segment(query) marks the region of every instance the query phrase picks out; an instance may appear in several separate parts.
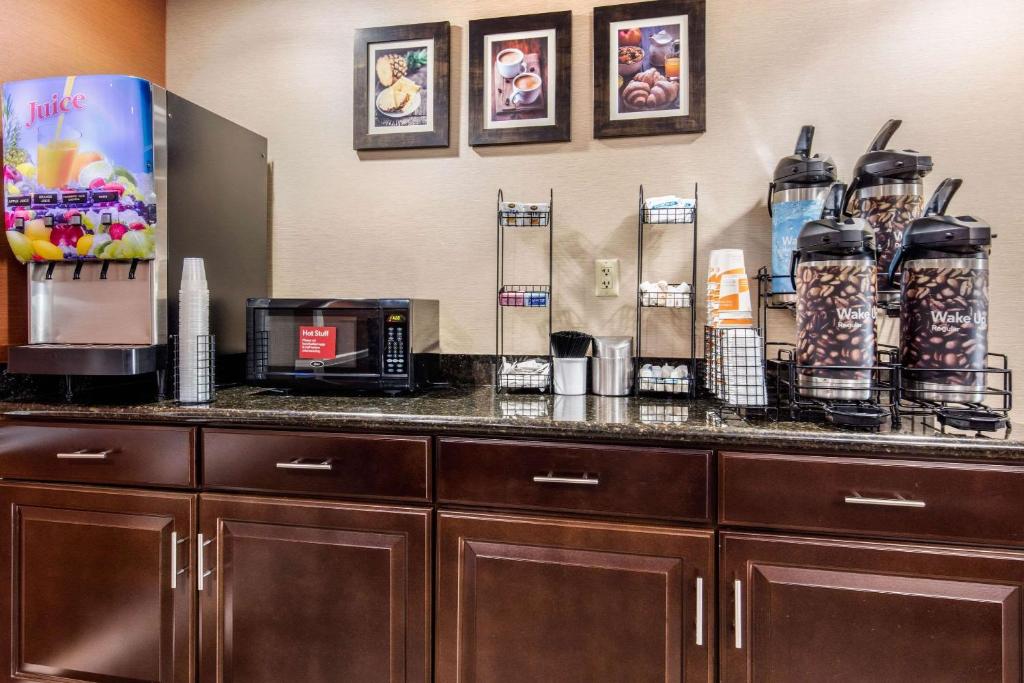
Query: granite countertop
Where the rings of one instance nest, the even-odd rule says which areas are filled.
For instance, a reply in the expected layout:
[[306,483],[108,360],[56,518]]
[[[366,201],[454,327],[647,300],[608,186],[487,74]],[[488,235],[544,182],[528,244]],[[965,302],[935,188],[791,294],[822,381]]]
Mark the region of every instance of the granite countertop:
[[744,419],[707,401],[680,401],[667,398],[616,398],[495,394],[491,386],[475,386],[440,390],[414,396],[296,396],[250,387],[236,387],[220,390],[214,403],[202,406],[182,406],[170,401],[134,405],[0,402],[0,416],[17,418],[223,425],[253,425],[297,428],[438,434],[460,434],[660,443],[716,448],[765,449],[911,457],[1017,461],[1024,460],[1024,440],[1011,432],[986,435],[941,433],[918,419],[904,421],[903,428],[886,433],[868,433],[800,422]]

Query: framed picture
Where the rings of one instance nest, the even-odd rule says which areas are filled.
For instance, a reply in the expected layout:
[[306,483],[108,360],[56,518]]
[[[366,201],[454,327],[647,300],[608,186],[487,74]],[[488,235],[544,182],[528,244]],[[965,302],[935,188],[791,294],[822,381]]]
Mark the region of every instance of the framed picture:
[[566,11],[469,21],[469,92],[470,146],[570,140],[571,68],[571,12]]
[[594,136],[598,138],[683,133],[697,133],[705,131],[705,0],[656,0],[649,2],[600,7],[594,9],[595,68],[594,75]]
[[436,147],[447,147],[449,143],[450,29],[448,21],[410,25],[357,29],[354,44],[354,90],[353,149],[360,150]]

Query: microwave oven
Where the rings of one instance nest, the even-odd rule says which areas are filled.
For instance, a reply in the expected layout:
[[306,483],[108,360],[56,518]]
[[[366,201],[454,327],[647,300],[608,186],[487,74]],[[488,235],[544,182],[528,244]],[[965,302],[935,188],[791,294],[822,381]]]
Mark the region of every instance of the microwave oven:
[[439,382],[439,301],[423,299],[297,299],[255,298],[247,300],[247,377],[250,382],[267,386],[285,386],[313,391],[340,390],[393,393],[415,391]]

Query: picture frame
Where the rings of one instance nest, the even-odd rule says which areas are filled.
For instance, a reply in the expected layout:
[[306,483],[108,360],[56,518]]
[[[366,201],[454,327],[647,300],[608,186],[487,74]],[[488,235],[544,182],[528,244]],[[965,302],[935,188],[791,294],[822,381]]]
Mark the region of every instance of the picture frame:
[[562,11],[469,21],[469,142],[470,146],[570,141],[571,95],[572,11]]
[[654,0],[646,2],[598,7],[594,8],[594,138],[696,133],[704,132],[706,127],[705,36],[705,0]]
[[353,150],[405,149],[449,146],[450,112],[450,22],[440,22],[357,29],[354,42]]

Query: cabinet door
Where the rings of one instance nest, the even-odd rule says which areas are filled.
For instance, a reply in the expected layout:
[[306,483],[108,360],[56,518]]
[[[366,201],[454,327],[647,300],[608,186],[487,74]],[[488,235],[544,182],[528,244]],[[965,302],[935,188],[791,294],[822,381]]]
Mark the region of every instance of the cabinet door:
[[830,681],[839,682],[890,681],[931,683],[950,682],[1017,682],[1021,680],[1021,592],[1024,585],[1024,553],[987,551],[937,546],[922,546],[722,533],[719,594],[723,612],[721,640],[721,680],[725,683],[745,681]]
[[430,669],[430,511],[420,509],[205,494],[200,497],[201,571],[200,672],[204,682],[263,683],[298,681],[305,683],[399,681],[428,681]]
[[190,534],[194,521],[194,495],[26,485],[0,485],[0,547],[6,556],[0,564],[0,613],[5,642],[0,648],[0,678],[9,681],[84,681],[100,683],[183,682],[192,681],[194,596],[189,572]]
[[436,681],[446,683],[645,682],[671,683],[712,680],[711,625],[713,534],[709,531],[693,531],[652,526],[447,512],[439,514],[436,658]]

